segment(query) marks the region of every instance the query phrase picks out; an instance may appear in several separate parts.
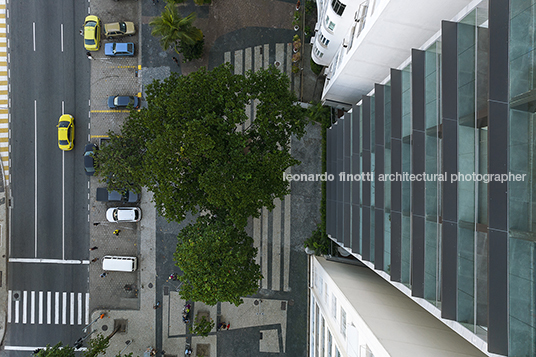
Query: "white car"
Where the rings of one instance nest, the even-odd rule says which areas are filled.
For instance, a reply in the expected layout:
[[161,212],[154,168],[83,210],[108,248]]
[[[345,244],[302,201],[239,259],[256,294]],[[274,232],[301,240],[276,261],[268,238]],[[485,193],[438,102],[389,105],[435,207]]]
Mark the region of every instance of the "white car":
[[115,207],[113,208],[109,208],[106,213],[106,217],[109,222],[137,222],[141,220],[141,209],[137,207]]

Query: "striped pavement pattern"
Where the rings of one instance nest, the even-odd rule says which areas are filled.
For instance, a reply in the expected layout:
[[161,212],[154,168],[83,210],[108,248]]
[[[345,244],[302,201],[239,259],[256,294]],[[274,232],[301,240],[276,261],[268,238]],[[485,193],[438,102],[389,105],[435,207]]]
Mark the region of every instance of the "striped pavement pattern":
[[[290,263],[290,253],[291,223],[290,217],[291,203],[291,195],[286,195],[284,200],[276,199],[274,211],[270,212],[264,207],[261,212],[261,217],[253,219],[253,232],[254,246],[259,250],[255,260],[260,265],[263,278],[261,282],[261,288],[276,291],[290,291],[289,279]],[[235,74],[243,74],[249,70],[257,71],[272,64],[292,78],[291,69],[292,48],[290,43],[278,43],[274,45],[267,44],[224,53],[224,62],[233,63]],[[254,119],[257,103],[256,101],[246,106],[246,114],[248,118],[243,128],[238,130],[246,129]],[[291,82],[291,89],[300,87],[298,82]],[[275,58],[274,62],[270,64],[270,57]],[[286,173],[291,173],[289,168]]]
[[38,291],[16,291],[8,290],[8,301],[7,322],[11,324],[42,324],[85,325],[89,324],[89,293]]
[[9,184],[9,123],[8,100],[8,83],[7,38],[6,13],[6,0],[0,0],[0,157],[2,161],[3,171],[5,175],[5,179],[6,185]]

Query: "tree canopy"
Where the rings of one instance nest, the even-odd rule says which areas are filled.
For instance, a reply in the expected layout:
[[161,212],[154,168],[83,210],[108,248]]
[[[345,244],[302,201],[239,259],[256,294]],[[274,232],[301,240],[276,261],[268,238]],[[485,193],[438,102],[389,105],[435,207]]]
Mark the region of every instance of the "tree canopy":
[[155,17],[149,24],[152,28],[151,36],[160,37],[160,44],[166,52],[171,46],[177,54],[179,53],[178,48],[179,43],[183,42],[184,44],[193,45],[197,42],[203,40],[203,35],[201,30],[193,26],[192,24],[196,18],[196,13],[190,13],[187,17],[182,17],[174,4],[167,4],[159,17]]
[[[142,185],[154,193],[153,198],[158,212],[169,220],[182,221],[188,212],[208,211],[226,217],[238,228],[246,227],[248,216],[258,217],[260,208],[272,209],[274,198],[283,198],[289,191],[288,181],[282,181],[282,173],[289,167],[299,163],[288,151],[292,134],[299,138],[304,134],[307,121],[304,110],[297,104],[297,98],[289,89],[289,78],[273,67],[244,75],[233,74],[231,64],[225,64],[208,71],[203,68],[184,77],[174,73],[163,81],[155,81],[146,88],[147,107],[132,113],[123,126],[120,134],[109,132],[110,143],[96,154],[97,173],[107,178],[110,189],[134,189]],[[255,113],[253,122],[247,119],[246,104],[255,104],[247,110]]]
[[262,277],[259,266],[254,260],[257,253],[257,248],[253,247],[253,239],[246,234],[243,229],[238,229],[228,221],[222,218],[211,216],[200,216],[196,222],[182,229],[178,237],[179,242],[174,257],[177,264],[184,274],[178,278],[183,282],[180,292],[182,299],[200,301],[212,306],[221,301],[228,301],[238,306],[244,301],[240,297],[257,293],[259,281]]

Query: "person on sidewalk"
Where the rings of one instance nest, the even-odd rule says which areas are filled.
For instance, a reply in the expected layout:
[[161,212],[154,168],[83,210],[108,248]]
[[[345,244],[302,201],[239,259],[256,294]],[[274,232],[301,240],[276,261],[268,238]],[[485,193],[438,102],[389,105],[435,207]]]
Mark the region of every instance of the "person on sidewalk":
[[153,307],[154,310],[155,308],[155,310],[159,308],[160,306],[161,308],[161,304],[159,300]]
[[89,248],[89,251],[92,251],[98,249],[98,248],[99,247],[95,246],[91,248]]
[[104,272],[100,275],[101,278],[105,278],[107,274],[108,273]]
[[113,231],[113,235],[114,235],[118,236],[120,232],[121,231],[117,229]]
[[101,222],[97,222],[93,223],[94,226],[98,226],[100,223]]
[[96,262],[100,259],[97,257],[93,259],[92,258],[91,262]]
[[172,57],[173,61],[180,67],[180,65],[178,59],[176,57]]
[[88,56],[88,59],[93,60],[94,59],[89,51],[87,52],[86,53],[87,58]]

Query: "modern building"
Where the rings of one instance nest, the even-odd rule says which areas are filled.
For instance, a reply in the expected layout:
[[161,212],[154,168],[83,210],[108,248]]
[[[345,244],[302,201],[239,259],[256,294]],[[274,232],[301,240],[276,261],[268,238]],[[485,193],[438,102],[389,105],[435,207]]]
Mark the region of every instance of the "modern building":
[[320,65],[328,66],[325,71],[326,79],[321,99],[328,105],[348,109],[370,90],[375,83],[379,82],[389,75],[389,68],[397,68],[408,56],[408,49],[419,47],[438,31],[442,20],[451,19],[458,13],[471,4],[470,0],[324,0],[317,0],[318,19],[313,40],[312,59]]
[[[356,87],[362,95],[354,100],[343,99],[352,106],[327,132],[327,166],[329,175],[327,186],[327,232],[332,240],[447,326],[487,355],[536,356],[536,215],[535,116],[536,108],[535,71],[536,5],[534,1],[508,0],[473,1],[437,25],[436,33],[421,43],[406,49],[406,59],[382,69],[388,74],[365,88],[365,81],[356,80]],[[386,63],[375,51],[360,55],[361,61],[384,67]],[[415,1],[392,1],[386,3],[405,3],[411,9]],[[344,350],[342,356],[364,356]],[[392,28],[393,36],[397,36],[398,28],[395,23]],[[351,87],[349,83],[343,85],[341,91]],[[337,88],[326,87],[329,94]],[[355,66],[356,73],[364,70]]]

